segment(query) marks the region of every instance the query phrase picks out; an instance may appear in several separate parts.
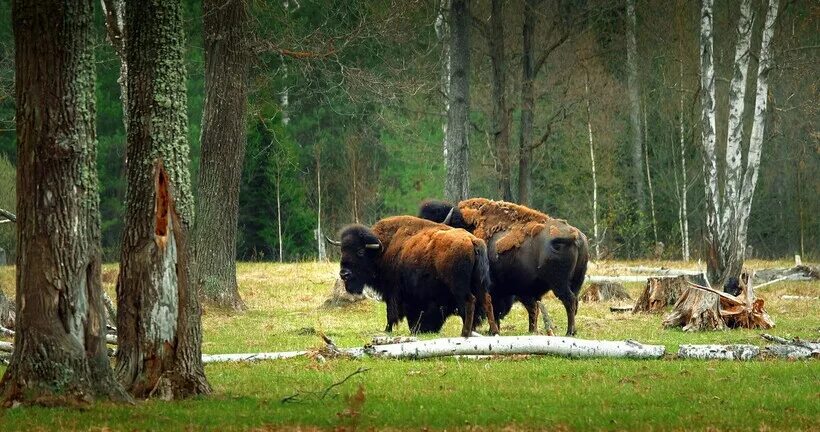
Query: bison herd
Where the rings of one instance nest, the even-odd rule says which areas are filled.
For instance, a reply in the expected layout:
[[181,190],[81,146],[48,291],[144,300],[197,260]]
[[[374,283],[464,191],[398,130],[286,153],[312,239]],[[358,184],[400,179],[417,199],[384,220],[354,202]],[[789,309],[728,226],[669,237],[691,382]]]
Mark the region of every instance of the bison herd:
[[387,333],[405,317],[411,332],[439,332],[448,316],[459,315],[462,320],[462,336],[468,337],[485,318],[492,334],[498,334],[500,322],[510,311],[515,301],[520,301],[528,312],[530,332],[536,332],[538,313],[537,301],[550,290],[565,306],[567,316],[567,335],[574,335],[579,292],[585,276],[588,259],[588,244],[585,235],[565,221],[517,204],[474,197],[454,204],[432,200],[422,202],[418,217],[398,216],[382,219],[372,226],[349,225],[340,230],[340,241],[327,240],[341,248],[340,276],[348,292],[361,293],[365,285],[372,287],[387,305]]

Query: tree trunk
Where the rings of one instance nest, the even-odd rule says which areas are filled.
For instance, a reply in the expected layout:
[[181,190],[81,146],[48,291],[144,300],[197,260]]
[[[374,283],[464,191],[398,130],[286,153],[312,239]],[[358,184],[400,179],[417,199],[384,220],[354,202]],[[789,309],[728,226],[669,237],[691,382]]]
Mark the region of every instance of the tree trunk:
[[588,284],[580,298],[581,301],[586,302],[594,302],[614,300],[632,300],[623,285],[617,282],[601,282],[599,283],[592,283]]
[[93,5],[91,0],[73,2],[15,0],[12,7],[15,47],[15,68],[17,147],[17,203],[16,330],[13,356],[0,384],[0,397],[6,407],[18,402],[52,405],[86,403],[98,398],[122,401],[130,399],[115,379],[109,364],[105,342],[105,314],[102,299],[99,199],[96,167],[95,80]]
[[504,41],[503,16],[503,0],[491,0],[491,6],[492,10],[489,24],[488,47],[491,63],[491,80],[493,107],[492,128],[493,143],[498,161],[497,168],[498,196],[505,201],[512,201],[511,184],[510,148],[510,122],[506,99],[506,65]]
[[[745,251],[747,236],[748,222],[751,210],[751,206],[758,175],[760,164],[765,126],[768,96],[768,76],[771,69],[771,46],[779,4],[778,0],[769,0],[759,59],[755,105],[754,117],[747,160],[747,165],[743,180],[743,187],[740,196],[738,230],[738,243],[740,250]],[[741,255],[741,268],[744,257]]]
[[[643,132],[644,144],[643,148],[647,183],[650,201],[650,211],[654,242],[655,247],[658,247],[658,234],[655,208],[654,191],[652,181],[650,166],[650,162],[648,154],[648,135],[647,112],[647,108],[646,101],[644,101],[643,116]],[[656,257],[658,260],[660,257]]]
[[642,135],[640,113],[640,85],[639,81],[636,36],[636,23],[635,0],[627,0],[627,13],[628,17],[627,30],[627,65],[628,69],[627,80],[628,93],[630,106],[630,118],[632,134],[631,160],[635,199],[639,205],[639,209],[643,212],[645,211],[644,186],[644,176],[642,168],[643,150]]
[[451,72],[450,61],[450,30],[448,13],[451,7],[450,0],[441,0],[439,6],[438,12],[434,26],[437,39],[441,49],[440,54],[440,60],[439,81],[440,91],[444,104],[442,128],[443,136],[442,146],[445,167],[448,167],[448,146],[447,142],[448,132],[448,114],[450,110],[450,76]]
[[120,61],[120,74],[118,80],[120,87],[120,97],[122,105],[123,115],[123,124],[127,128],[128,122],[127,109],[128,105],[127,100],[127,76],[128,72],[125,54],[125,31],[124,4],[125,0],[100,0],[105,18],[107,37],[111,45],[114,49]]
[[716,283],[721,277],[723,266],[719,251],[719,243],[721,229],[720,210],[718,199],[717,159],[716,153],[715,83],[713,56],[713,38],[712,34],[713,24],[713,0],[702,0],[700,39],[701,101],[702,116],[701,127],[703,151],[706,212],[705,237],[707,253],[707,267],[709,280]]
[[322,192],[321,169],[321,151],[317,149],[316,156],[317,188],[318,205],[317,214],[317,227],[316,231],[317,247],[317,255],[319,261],[327,261],[325,241],[322,231]]
[[685,331],[715,330],[724,329],[724,323],[719,311],[719,295],[707,292],[690,287],[688,287],[683,292],[675,304],[672,312],[664,318],[663,325],[665,328],[676,327],[681,327]]
[[531,166],[532,158],[532,147],[534,95],[533,40],[535,25],[535,17],[531,0],[524,0],[523,17],[522,79],[521,86],[521,114],[519,134],[520,134],[519,157],[518,203],[529,206],[531,202],[531,195],[532,170]]
[[282,230],[281,207],[280,191],[281,185],[281,172],[278,168],[276,176],[276,185],[275,183],[276,191],[277,219],[277,236],[279,253],[278,260],[281,264],[283,261],[283,247]]
[[688,181],[687,180],[684,121],[684,104],[683,81],[683,62],[681,61],[679,67],[679,80],[680,84],[679,95],[679,129],[680,151],[681,175],[680,202],[680,215],[679,217],[681,229],[682,249],[682,256],[683,260],[688,262],[690,258],[689,239],[688,211],[687,204]]
[[[738,249],[737,240],[737,212],[738,198],[742,177],[742,168],[743,116],[745,105],[745,94],[747,85],[747,73],[749,68],[752,22],[750,18],[751,0],[742,0],[740,6],[740,13],[737,26],[737,35],[736,50],[733,66],[733,74],[729,91],[729,109],[725,173],[725,180],[722,210],[722,227],[720,241],[721,254],[725,257]],[[741,260],[739,269],[743,266]],[[728,276],[738,276],[732,273]]]
[[656,313],[663,311],[666,307],[674,305],[678,300],[684,291],[689,288],[685,276],[679,276],[675,277],[652,277],[647,280],[644,290],[635,305],[632,311],[633,313],[644,312]]
[[206,0],[203,4],[205,43],[205,100],[202,119],[201,154],[194,243],[195,289],[210,301],[222,307],[239,310],[245,307],[239,295],[236,275],[236,243],[239,203],[239,192],[246,140],[247,75],[249,62],[247,5],[245,0]]
[[5,327],[11,329],[15,329],[15,304],[7,299],[5,295],[0,288],[0,327]]
[[595,252],[596,260],[601,260],[600,249],[600,244],[598,220],[598,193],[596,167],[591,120],[591,104],[589,88],[589,72],[585,68],[585,75],[586,79],[585,84],[586,101],[587,109],[587,117],[588,135],[591,161],[592,181],[593,203],[593,227]]
[[119,277],[117,282],[119,347],[116,354],[118,379],[136,397],[180,398],[211,392],[201,363],[201,311],[195,284],[190,283],[191,266],[189,237],[194,211],[190,185],[187,128],[184,55],[185,45],[182,23],[182,7],[178,0],[152,0],[143,2],[126,1],[126,59],[129,66],[128,91],[129,115],[127,157],[127,175],[128,185]]
[[450,67],[447,122],[445,141],[446,155],[445,159],[446,175],[444,194],[446,199],[452,202],[458,202],[469,197],[469,156],[468,133],[470,99],[469,94],[470,62],[469,41],[470,19],[468,0],[452,0],[450,11],[450,34],[449,67]]

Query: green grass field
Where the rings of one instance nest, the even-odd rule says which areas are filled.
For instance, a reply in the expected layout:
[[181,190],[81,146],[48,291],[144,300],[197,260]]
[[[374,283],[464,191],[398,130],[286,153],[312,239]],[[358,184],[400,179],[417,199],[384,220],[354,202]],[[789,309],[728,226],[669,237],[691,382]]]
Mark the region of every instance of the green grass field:
[[[325,363],[306,358],[244,364],[211,364],[205,368],[214,390],[213,396],[180,402],[147,401],[131,406],[98,404],[89,409],[21,408],[0,411],[0,431],[73,430],[227,430],[377,429],[552,430],[820,430],[820,363],[813,361],[759,361],[741,362],[657,360],[577,360],[548,357],[515,357],[486,360],[448,359],[417,361],[328,359]],[[300,350],[320,347],[319,331],[343,347],[360,346],[385,327],[384,304],[370,301],[342,309],[325,309],[321,305],[329,293],[338,264],[238,264],[240,289],[249,310],[239,315],[207,309],[204,318],[204,353],[226,353]],[[691,334],[661,328],[662,315],[611,314],[605,304],[581,304],[578,320],[579,337],[593,339],[630,339],[666,346],[671,353],[684,343],[747,343],[763,345],[759,330],[732,330]],[[803,282],[770,284],[759,292],[777,326],[769,332],[784,337],[820,338],[820,301],[781,301],[781,294],[818,296],[820,284]],[[525,311],[518,305],[503,323],[502,334],[525,334]],[[545,303],[562,334],[566,318],[561,304],[549,294]],[[618,262],[593,266],[590,273],[611,274],[632,263]],[[7,294],[12,294],[13,268],[0,271],[0,282]],[[451,317],[443,331],[444,336],[457,336],[460,326],[459,319]],[[112,290],[117,267],[105,266],[106,289]],[[360,368],[368,369],[337,386],[327,389]],[[751,262],[754,267],[785,266],[789,263]],[[635,299],[641,289],[640,283],[626,286]],[[681,268],[682,263],[641,263]],[[396,334],[409,334],[405,324]]]

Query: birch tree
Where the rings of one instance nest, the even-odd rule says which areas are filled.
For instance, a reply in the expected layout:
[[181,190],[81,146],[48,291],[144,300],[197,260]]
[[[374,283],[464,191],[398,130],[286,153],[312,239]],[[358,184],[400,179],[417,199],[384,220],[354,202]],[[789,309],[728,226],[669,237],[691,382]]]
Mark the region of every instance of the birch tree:
[[469,33],[470,25],[469,0],[452,0],[450,9],[449,76],[447,127],[445,138],[445,158],[446,174],[444,194],[446,199],[452,202],[457,202],[470,197],[468,125],[470,101],[469,93],[470,49]]
[[745,91],[751,44],[750,0],[741,0],[740,15],[737,26],[737,38],[729,96],[729,111],[725,175],[720,179],[717,167],[715,121],[715,82],[713,56],[712,0],[703,0],[701,18],[701,97],[703,117],[702,131],[704,166],[704,181],[707,204],[706,224],[707,258],[709,278],[716,283],[720,283],[731,277],[739,275],[743,265],[746,243],[746,235],[752,199],[759,169],[768,96],[768,74],[771,67],[771,45],[778,8],[778,0],[769,0],[763,31],[759,58],[754,116],[745,172],[741,172]]
[[600,244],[601,240],[599,236],[598,213],[598,188],[593,138],[591,112],[591,101],[589,89],[589,72],[585,67],[585,88],[587,115],[587,124],[589,148],[590,153],[592,180],[593,204],[593,228],[595,256],[596,261],[601,259],[600,250]]
[[17,204],[16,221],[18,229],[16,280],[16,329],[13,355],[0,383],[0,398],[5,407],[17,403],[64,404],[74,406],[98,399],[123,401],[131,400],[114,378],[107,356],[105,314],[102,297],[99,197],[96,158],[96,129],[93,1],[15,0],[11,6],[15,48],[16,129],[17,145]]
[[201,312],[196,285],[192,282],[190,242],[194,207],[188,167],[186,72],[183,57],[185,49],[181,0],[151,0],[147,1],[128,1],[125,8],[126,58],[129,67],[128,84],[128,118],[126,218],[122,241],[120,272],[117,283],[118,313],[118,348],[116,358],[118,380],[136,397],[182,398],[211,392],[201,362]]

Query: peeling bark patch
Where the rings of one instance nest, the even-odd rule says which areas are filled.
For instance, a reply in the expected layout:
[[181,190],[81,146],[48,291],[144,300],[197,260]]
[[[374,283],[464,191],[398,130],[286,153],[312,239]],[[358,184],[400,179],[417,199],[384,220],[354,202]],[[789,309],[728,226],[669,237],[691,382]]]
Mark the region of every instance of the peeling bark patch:
[[157,160],[155,167],[155,190],[156,194],[155,205],[155,240],[159,248],[164,250],[168,240],[168,233],[170,230],[169,223],[169,215],[173,204],[171,195],[169,189],[169,184],[168,177],[161,160]]

